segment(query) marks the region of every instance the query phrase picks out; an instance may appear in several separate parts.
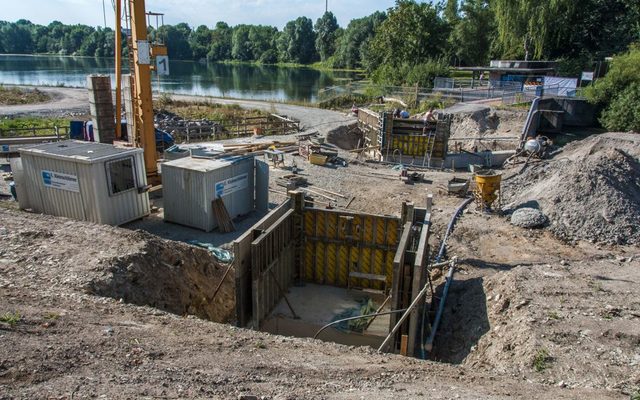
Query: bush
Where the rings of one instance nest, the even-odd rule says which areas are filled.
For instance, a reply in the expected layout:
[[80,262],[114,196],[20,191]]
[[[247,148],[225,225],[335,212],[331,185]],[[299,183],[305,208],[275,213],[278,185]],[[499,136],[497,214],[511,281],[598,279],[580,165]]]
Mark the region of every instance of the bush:
[[386,64],[379,67],[373,72],[372,77],[373,81],[378,84],[394,85],[399,86],[412,86],[417,83],[420,87],[432,87],[434,78],[439,77],[448,77],[450,74],[450,69],[447,63],[442,59],[431,59],[424,63],[413,65],[406,63],[396,66]]
[[634,131],[640,133],[640,82],[636,82],[619,93],[602,113],[600,120],[601,124],[607,129],[611,131]]
[[640,130],[640,113],[639,109],[640,89],[640,51],[640,46],[633,44],[628,52],[614,57],[609,71],[605,77],[599,80],[592,86],[585,90],[585,94],[589,101],[602,107],[603,111],[601,115],[600,122],[608,129],[614,131]]

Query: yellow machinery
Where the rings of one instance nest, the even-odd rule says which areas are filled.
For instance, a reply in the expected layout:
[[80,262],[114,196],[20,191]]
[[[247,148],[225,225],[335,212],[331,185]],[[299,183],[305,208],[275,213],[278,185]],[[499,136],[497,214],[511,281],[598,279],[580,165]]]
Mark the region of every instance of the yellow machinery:
[[[122,90],[121,83],[121,68],[122,64],[121,53],[121,24],[123,13],[125,22],[131,33],[129,49],[129,62],[132,79],[131,93],[132,103],[134,132],[129,133],[133,138],[135,145],[144,149],[144,159],[146,172],[149,182],[154,184],[159,182],[152,97],[151,80],[151,71],[156,68],[152,65],[152,57],[167,56],[166,46],[149,43],[147,29],[147,16],[144,0],[115,0],[116,16],[115,70],[116,82],[116,119],[120,119]],[[122,136],[120,123],[116,123],[116,139],[120,140]],[[124,14],[122,10],[122,1],[124,1]]]
[[474,196],[479,209],[486,211],[493,210],[495,211],[499,211],[501,207],[500,202],[500,197],[501,175],[491,170],[481,170],[476,173],[474,177],[476,185],[474,192]]

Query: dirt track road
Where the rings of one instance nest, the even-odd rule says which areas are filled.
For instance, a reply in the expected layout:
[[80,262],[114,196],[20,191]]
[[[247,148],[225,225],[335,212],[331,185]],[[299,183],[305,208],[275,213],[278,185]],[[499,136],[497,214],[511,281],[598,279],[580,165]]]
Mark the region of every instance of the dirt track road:
[[[339,112],[310,107],[263,101],[226,99],[210,97],[182,95],[171,95],[173,99],[183,101],[205,101],[226,104],[237,104],[243,107],[275,112],[284,115],[300,120],[304,130],[315,131],[324,134],[339,127],[356,122],[355,118]],[[25,115],[59,116],[68,115],[72,113],[89,113],[89,106],[87,90],[80,88],[37,87],[41,90],[52,95],[54,100],[50,102],[37,104],[8,106],[0,106],[0,116]]]

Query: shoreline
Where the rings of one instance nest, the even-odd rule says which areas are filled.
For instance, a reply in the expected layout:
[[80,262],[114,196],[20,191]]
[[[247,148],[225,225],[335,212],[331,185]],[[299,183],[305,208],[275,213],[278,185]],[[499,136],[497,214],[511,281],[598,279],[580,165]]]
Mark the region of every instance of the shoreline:
[[[257,61],[243,61],[235,60],[213,61],[189,60],[171,59],[171,62],[196,63],[201,64],[242,65],[260,67],[262,66],[284,68],[303,69],[309,69],[324,72],[342,72],[359,74],[365,77],[366,73],[364,69],[334,68],[321,65],[317,62],[312,64],[284,63],[277,63],[271,64],[261,63]],[[52,53],[19,54],[13,53],[0,53],[0,57],[4,56],[25,57],[52,57],[86,59],[109,60],[114,60],[114,57],[79,56],[77,55],[64,55]]]

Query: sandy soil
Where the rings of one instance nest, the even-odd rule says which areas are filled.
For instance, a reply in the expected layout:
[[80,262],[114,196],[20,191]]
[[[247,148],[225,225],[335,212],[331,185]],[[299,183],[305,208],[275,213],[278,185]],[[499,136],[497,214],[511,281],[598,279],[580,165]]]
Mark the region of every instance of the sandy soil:
[[[0,311],[20,313],[20,320],[16,324],[0,323],[0,398],[85,398],[102,396],[108,398],[253,398],[240,396],[250,395],[268,399],[325,398],[353,399],[368,398],[397,398],[476,399],[529,398],[532,392],[540,398],[624,398],[616,391],[564,387],[533,382],[522,377],[492,371],[377,354],[372,350],[276,336],[168,313],[152,307],[128,304],[117,299],[98,296],[85,289],[90,283],[107,278],[112,272],[113,261],[120,253],[137,254],[145,240],[135,232],[1,209],[0,274]],[[87,243],[88,234],[98,235],[88,251]],[[164,246],[176,246],[169,241]]]
[[[249,398],[284,399],[307,398],[465,398],[550,398],[626,398],[640,390],[640,252],[637,247],[594,244],[577,240],[573,245],[561,242],[547,230],[527,230],[511,226],[506,217],[466,210],[448,244],[448,254],[459,258],[460,264],[435,345],[434,362],[377,354],[373,350],[270,335],[199,319],[228,320],[229,312],[221,303],[232,298],[229,282],[223,284],[222,298],[212,299],[207,296],[223,277],[224,266],[216,265],[204,251],[142,232],[78,222],[17,211],[12,201],[0,201],[0,314],[6,322],[0,322],[0,398]],[[337,168],[314,166],[299,157],[287,156],[287,167],[294,160],[311,184],[343,195],[335,202],[343,208],[353,198],[349,209],[379,214],[399,215],[402,200],[424,205],[426,193],[435,193],[431,248],[438,247],[448,220],[461,199],[440,194],[440,189],[454,174],[438,171],[424,171],[426,181],[409,185],[399,180],[399,172],[385,166],[354,162],[347,152],[341,152],[350,166]],[[296,117],[299,111],[306,126],[342,126],[351,119],[338,113],[288,106],[280,112]],[[191,232],[162,222],[156,215],[136,226],[170,239],[188,240]],[[271,188],[283,191],[274,180],[290,171],[271,169]],[[441,291],[444,271],[435,270],[432,275]],[[276,204],[284,197],[272,192],[271,201]],[[9,317],[19,315],[12,324]]]

